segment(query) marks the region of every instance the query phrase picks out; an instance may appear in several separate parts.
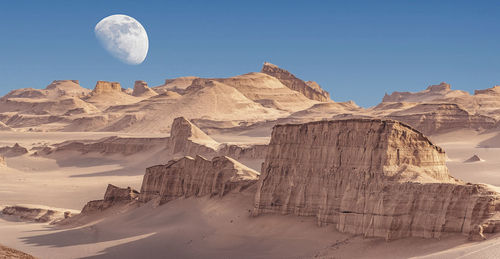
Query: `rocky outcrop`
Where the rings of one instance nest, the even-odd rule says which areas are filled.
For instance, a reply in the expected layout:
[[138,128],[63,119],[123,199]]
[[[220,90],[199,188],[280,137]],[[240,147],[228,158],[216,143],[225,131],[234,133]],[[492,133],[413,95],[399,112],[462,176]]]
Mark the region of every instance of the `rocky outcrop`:
[[93,95],[96,95],[104,93],[122,92],[121,84],[118,82],[98,81],[97,81],[96,85],[92,92]]
[[126,204],[137,200],[139,193],[135,190],[130,187],[124,188],[120,188],[111,184],[108,184],[107,188],[104,195],[104,199],[100,200],[89,201],[83,208],[81,214],[83,215],[87,215],[92,213],[99,212],[103,211],[115,205]]
[[396,91],[389,95],[385,94],[382,102],[426,102],[448,98],[453,97],[470,97],[469,93],[464,91],[456,90],[451,90],[451,85],[444,82],[439,83],[441,84],[436,85],[432,85],[428,86],[426,90],[418,92],[400,92]]
[[282,83],[291,89],[297,91],[301,93],[308,98],[314,100],[324,102],[331,101],[329,93],[319,87],[318,83],[312,82],[307,82],[307,83],[291,74],[290,72],[270,63],[265,62],[261,70],[261,73],[264,73],[274,77],[281,81]]
[[54,223],[73,216],[78,212],[71,210],[67,210],[42,206],[26,205],[16,205],[14,206],[8,206],[4,207],[0,214],[4,215],[13,216],[19,218],[20,220],[27,221],[45,223]]
[[11,157],[20,156],[25,154],[28,153],[28,150],[17,143],[15,143],[12,147],[8,146],[0,147],[0,155],[7,157]]
[[479,162],[484,161],[477,155],[473,155],[473,156],[464,161],[464,163],[468,163]]
[[489,95],[496,96],[500,95],[500,86],[494,86],[494,87],[486,89],[480,90],[476,90],[474,91],[474,95]]
[[179,117],[174,119],[171,129],[171,135],[169,141],[169,145],[172,150],[173,154],[181,153],[186,155],[197,154],[201,154],[215,152],[220,144],[214,140],[189,121],[183,117]]
[[149,97],[159,95],[155,91],[148,87],[147,83],[144,81],[135,81],[133,90],[132,95],[138,97]]
[[36,258],[29,254],[7,247],[0,245],[0,258],[11,259],[36,259]]
[[500,231],[499,211],[500,207],[500,195],[486,186],[478,184],[465,184],[451,177],[447,170],[444,151],[430,142],[423,134],[404,124],[390,120],[366,119],[349,119],[351,120],[323,121],[302,124],[278,125],[274,127],[266,158],[262,168],[262,174],[258,183],[253,214],[257,215],[269,213],[290,214],[316,217],[319,225],[332,224],[341,232],[393,239],[412,236],[416,237],[439,238],[443,232],[451,232],[475,235],[474,232],[481,228],[483,233]]
[[229,192],[242,190],[256,182],[259,173],[241,164],[232,158],[226,157],[215,157],[211,161],[197,155],[196,158],[186,157],[176,160],[172,160],[164,165],[159,165],[147,168],[142,184],[140,198],[140,202],[147,202],[153,199],[158,199],[161,204],[183,197],[187,198],[192,196],[197,197],[209,195],[221,197]]

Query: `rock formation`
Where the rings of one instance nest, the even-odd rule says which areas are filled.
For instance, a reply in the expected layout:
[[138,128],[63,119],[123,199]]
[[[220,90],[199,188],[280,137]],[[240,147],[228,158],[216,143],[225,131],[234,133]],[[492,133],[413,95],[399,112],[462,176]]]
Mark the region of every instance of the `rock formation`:
[[319,225],[334,224],[339,231],[371,237],[382,237],[388,239],[393,239],[412,236],[416,237],[437,238],[444,232],[454,232],[475,235],[481,228],[484,233],[500,231],[500,195],[486,186],[478,184],[465,184],[451,177],[447,170],[444,151],[430,142],[423,134],[402,123],[390,120],[366,119],[349,119],[351,120],[323,121],[300,124],[278,125],[274,127],[266,158],[263,165],[255,199],[254,215],[269,213],[290,214],[302,216],[316,216]]
[[30,221],[43,223],[47,223],[47,222],[52,224],[67,218],[71,217],[78,213],[71,210],[67,210],[47,207],[43,206],[23,205],[16,205],[14,206],[7,206],[2,209],[1,214],[10,216],[14,216],[24,221]]
[[7,247],[0,245],[0,258],[11,259],[36,259],[36,258],[29,254]]
[[171,129],[171,135],[169,140],[169,144],[174,154],[179,153],[185,154],[185,155],[210,153],[215,151],[218,149],[219,143],[214,140],[189,121],[183,117],[179,117],[174,120]]
[[144,81],[135,81],[133,90],[132,95],[138,97],[149,97],[158,95],[155,91],[148,87],[147,83]]
[[467,129],[482,130],[495,128],[497,125],[497,121],[493,118],[486,116],[477,114],[473,114],[464,109],[460,105],[449,103],[422,103],[407,109],[403,109],[388,114],[384,117],[400,121],[406,123],[424,133],[429,135],[449,131],[460,129]]
[[5,160],[4,156],[0,155],[0,167],[3,167],[7,165]]
[[238,191],[246,188],[256,182],[259,173],[241,164],[232,158],[226,157],[215,157],[211,161],[197,155],[196,158],[186,157],[176,160],[172,160],[164,165],[159,165],[147,168],[142,184],[140,198],[140,202],[147,202],[158,197],[160,204],[183,197],[189,197],[193,196],[198,197],[208,195],[221,197],[227,193],[234,190]]
[[463,162],[467,163],[470,163],[483,161],[478,155],[474,155],[468,159]]
[[81,214],[86,215],[93,213],[102,211],[107,209],[115,205],[126,204],[131,202],[137,200],[139,193],[135,190],[129,187],[125,188],[120,188],[109,183],[105,192],[103,200],[99,200],[89,201],[83,208]]
[[185,156],[191,156],[202,155],[211,158],[217,156],[226,156],[233,157],[237,159],[264,159],[267,147],[267,145],[247,145],[221,144],[214,140],[195,125],[183,117],[175,118],[172,125],[170,137],[164,138],[137,138],[109,137],[93,141],[68,141],[57,144],[52,148],[47,147],[42,150],[37,151],[37,155],[49,155],[55,152],[76,151],[84,154],[92,152],[96,152],[104,154],[114,154],[131,155],[143,152],[156,151],[162,150],[165,151],[162,155],[169,154],[169,158]]
[[97,94],[107,93],[114,92],[122,92],[121,84],[118,82],[98,81],[97,81],[96,85],[92,92],[92,94],[96,95]]
[[24,154],[28,153],[28,150],[17,143],[15,143],[12,147],[8,146],[0,147],[0,155],[7,157],[11,157],[24,155]]
[[285,85],[291,89],[297,91],[301,93],[305,96],[310,99],[319,101],[324,102],[331,101],[329,93],[320,88],[318,84],[314,82],[309,82],[307,83],[299,79],[289,72],[277,66],[267,62],[265,62],[262,68],[261,72],[272,76],[278,79]]

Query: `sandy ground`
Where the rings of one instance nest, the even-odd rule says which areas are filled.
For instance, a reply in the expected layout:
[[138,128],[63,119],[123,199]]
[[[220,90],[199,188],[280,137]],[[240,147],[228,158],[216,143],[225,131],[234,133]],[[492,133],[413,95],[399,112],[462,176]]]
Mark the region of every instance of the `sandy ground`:
[[[366,239],[336,232],[332,227],[317,227],[314,219],[288,216],[268,216],[250,217],[248,212],[252,204],[252,194],[246,193],[244,199],[231,195],[221,199],[194,199],[178,200],[156,208],[149,205],[119,214],[114,214],[102,220],[74,229],[60,229],[44,224],[20,222],[0,217],[0,244],[20,250],[41,258],[139,258],[295,258],[405,258],[412,257],[435,258],[500,258],[500,237],[491,237],[485,242],[467,242],[466,237],[461,235],[451,235],[438,240],[430,240],[410,238],[389,242],[379,239]],[[7,167],[0,167],[0,205],[9,205],[22,203],[37,204],[70,209],[81,209],[88,200],[101,199],[108,183],[123,186],[140,187],[145,166],[139,162],[150,154],[143,154],[131,156],[90,154],[85,155],[66,153],[49,158],[26,155],[6,159]],[[462,131],[431,137],[434,142],[444,148],[448,156],[448,166],[452,175],[469,182],[478,182],[500,186],[500,139],[498,131],[478,135],[472,131]],[[28,148],[46,143],[56,143],[72,139],[95,139],[118,134],[114,133],[14,133],[0,133],[0,146],[18,143]],[[216,140],[228,142],[250,143],[252,139],[246,138],[239,140],[224,136],[214,136]],[[463,162],[475,153],[484,161],[471,163]],[[256,142],[266,142],[266,137],[258,137]],[[134,136],[130,134],[119,134],[123,136]]]

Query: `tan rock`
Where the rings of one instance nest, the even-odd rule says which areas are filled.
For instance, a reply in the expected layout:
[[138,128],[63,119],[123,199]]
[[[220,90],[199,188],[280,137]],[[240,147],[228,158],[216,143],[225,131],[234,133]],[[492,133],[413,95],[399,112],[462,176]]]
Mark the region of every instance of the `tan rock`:
[[364,119],[351,119],[347,120],[313,122],[304,124],[278,125],[274,128],[259,182],[255,200],[254,215],[269,213],[290,214],[316,217],[319,225],[333,224],[339,231],[371,237],[381,237],[392,239],[412,236],[430,238],[439,238],[443,232],[452,232],[468,234],[476,225],[488,226],[490,232],[498,231],[499,225],[498,217],[500,195],[486,186],[477,184],[465,184],[451,177],[447,170],[444,151],[430,142],[423,134],[404,124],[390,120]]
[[132,95],[138,97],[149,97],[159,95],[155,91],[148,87],[147,83],[144,81],[135,81],[133,90]]
[[97,81],[96,85],[93,91],[92,90],[92,94],[100,94],[110,92],[122,92],[121,84],[118,82],[98,81]]
[[8,146],[0,147],[0,155],[7,157],[11,157],[24,155],[24,154],[28,153],[28,150],[17,143],[15,143],[12,147]]
[[272,76],[278,79],[285,85],[291,89],[297,91],[301,93],[305,96],[310,99],[324,102],[331,101],[329,93],[324,90],[320,88],[318,84],[314,82],[307,83],[299,79],[289,72],[277,66],[267,62],[265,62],[262,68],[261,72]]
[[183,197],[199,197],[207,195],[220,197],[233,190],[240,191],[255,183],[257,180],[259,173],[241,164],[232,158],[226,157],[215,157],[211,161],[197,155],[196,158],[186,157],[176,160],[172,160],[164,165],[159,165],[147,168],[144,177],[141,189],[140,202],[147,202],[156,198],[160,198],[160,204]]
[[38,205],[16,205],[12,206],[7,206],[2,209],[1,214],[16,217],[24,221],[28,221],[44,223],[54,223],[77,214],[79,212],[64,209],[47,207]]
[[92,213],[101,212],[115,205],[121,205],[125,204],[130,203],[137,200],[139,193],[135,190],[130,187],[124,188],[120,188],[111,184],[108,184],[107,188],[104,195],[104,200],[99,200],[89,201],[83,208],[81,214],[83,215],[87,215]]

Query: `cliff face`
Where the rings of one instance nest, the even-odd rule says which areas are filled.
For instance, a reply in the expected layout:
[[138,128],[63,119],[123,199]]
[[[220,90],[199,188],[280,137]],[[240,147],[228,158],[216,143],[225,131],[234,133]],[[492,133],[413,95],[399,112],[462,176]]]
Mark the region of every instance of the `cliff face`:
[[240,190],[245,188],[256,182],[258,176],[257,172],[228,157],[216,157],[211,161],[197,155],[196,158],[184,157],[178,160],[173,160],[165,165],[159,165],[147,168],[142,184],[140,197],[139,198],[141,202],[147,202],[155,198],[159,198],[161,204],[183,197],[189,197],[193,196],[198,197],[207,195],[220,197],[233,190]]
[[299,125],[281,125],[275,126],[262,171],[255,199],[254,215],[268,213],[293,214],[303,216],[316,216],[319,225],[334,224],[339,231],[363,235],[369,237],[382,237],[389,239],[413,236],[420,237],[438,237],[444,232],[456,232],[467,233],[474,231],[494,232],[500,230],[500,226],[495,219],[498,215],[500,195],[482,185],[464,184],[449,175],[445,163],[445,154],[442,149],[432,144],[423,134],[399,122],[388,120],[361,119],[313,122]]
[[285,85],[291,89],[297,91],[301,93],[308,98],[314,100],[324,102],[331,101],[329,93],[324,90],[320,88],[318,84],[314,82],[306,82],[296,77],[288,71],[278,67],[278,66],[265,62],[261,70],[261,73],[265,73],[278,79]]

